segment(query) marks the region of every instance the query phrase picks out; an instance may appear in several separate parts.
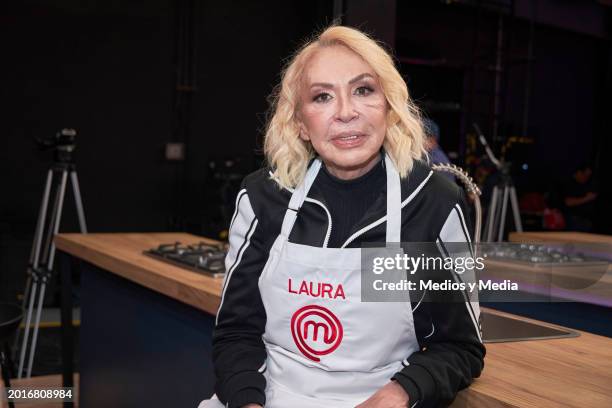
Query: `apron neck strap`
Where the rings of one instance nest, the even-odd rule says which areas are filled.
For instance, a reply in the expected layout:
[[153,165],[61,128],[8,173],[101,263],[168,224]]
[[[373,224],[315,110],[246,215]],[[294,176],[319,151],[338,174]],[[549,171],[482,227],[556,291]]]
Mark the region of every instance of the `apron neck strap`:
[[[401,190],[400,177],[392,161],[389,156],[385,153],[385,162],[387,185],[387,204],[386,241],[397,243],[401,241]],[[292,195],[286,212],[283,221],[281,231],[281,235],[287,240],[297,217],[297,214],[318,174],[322,164],[320,159],[316,158],[310,166],[303,180],[294,191]]]
[[387,179],[387,198],[386,203],[387,207],[386,234],[386,243],[397,243],[401,242],[401,189],[400,176],[388,154],[385,154],[385,163]]
[[310,166],[304,178],[294,191],[291,197],[283,222],[281,230],[281,235],[287,240],[297,216],[297,214],[305,199],[321,167],[321,162],[319,158],[316,158]]

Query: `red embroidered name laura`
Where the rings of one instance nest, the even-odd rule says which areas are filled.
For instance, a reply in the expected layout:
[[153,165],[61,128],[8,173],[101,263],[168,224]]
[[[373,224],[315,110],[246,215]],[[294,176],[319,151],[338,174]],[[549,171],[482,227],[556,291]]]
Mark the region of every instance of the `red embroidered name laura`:
[[307,295],[313,297],[335,299],[339,298],[346,299],[342,284],[335,285],[330,283],[315,282],[302,280],[298,288],[298,285],[294,285],[291,278],[288,279],[288,292],[299,295]]

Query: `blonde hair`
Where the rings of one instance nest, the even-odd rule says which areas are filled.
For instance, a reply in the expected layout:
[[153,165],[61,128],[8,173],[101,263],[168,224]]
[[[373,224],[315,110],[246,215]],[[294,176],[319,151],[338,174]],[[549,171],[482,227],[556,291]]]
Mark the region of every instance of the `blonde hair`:
[[274,177],[279,184],[285,187],[295,187],[303,180],[309,161],[317,154],[311,144],[301,139],[297,116],[299,105],[300,83],[304,68],[309,60],[320,48],[338,45],[342,45],[353,51],[369,64],[378,77],[388,105],[387,122],[387,129],[383,145],[402,177],[406,177],[412,168],[414,159],[421,159],[425,152],[423,144],[423,131],[420,112],[409,96],[407,86],[395,66],[392,57],[374,40],[359,30],[342,26],[331,26],[300,48],[286,66],[281,76],[281,81],[272,96],[271,117],[268,122],[264,142],[264,151],[268,164],[273,170]]

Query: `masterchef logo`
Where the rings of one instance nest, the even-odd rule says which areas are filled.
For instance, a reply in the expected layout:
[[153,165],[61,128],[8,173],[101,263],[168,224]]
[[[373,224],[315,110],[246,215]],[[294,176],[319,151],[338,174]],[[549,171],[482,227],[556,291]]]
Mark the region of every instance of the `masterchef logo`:
[[294,313],[291,320],[291,330],[294,341],[301,353],[306,357],[316,362],[320,361],[319,356],[330,354],[340,345],[343,335],[343,328],[338,318],[328,309],[324,307],[316,305],[309,305],[301,308]]

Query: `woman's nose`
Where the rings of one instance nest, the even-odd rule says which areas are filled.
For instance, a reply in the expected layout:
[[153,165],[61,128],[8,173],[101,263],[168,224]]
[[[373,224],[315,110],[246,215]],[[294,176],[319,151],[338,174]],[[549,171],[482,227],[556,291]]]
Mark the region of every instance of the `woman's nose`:
[[352,98],[344,97],[339,97],[338,100],[336,116],[336,119],[343,122],[349,122],[359,116],[351,99]]

